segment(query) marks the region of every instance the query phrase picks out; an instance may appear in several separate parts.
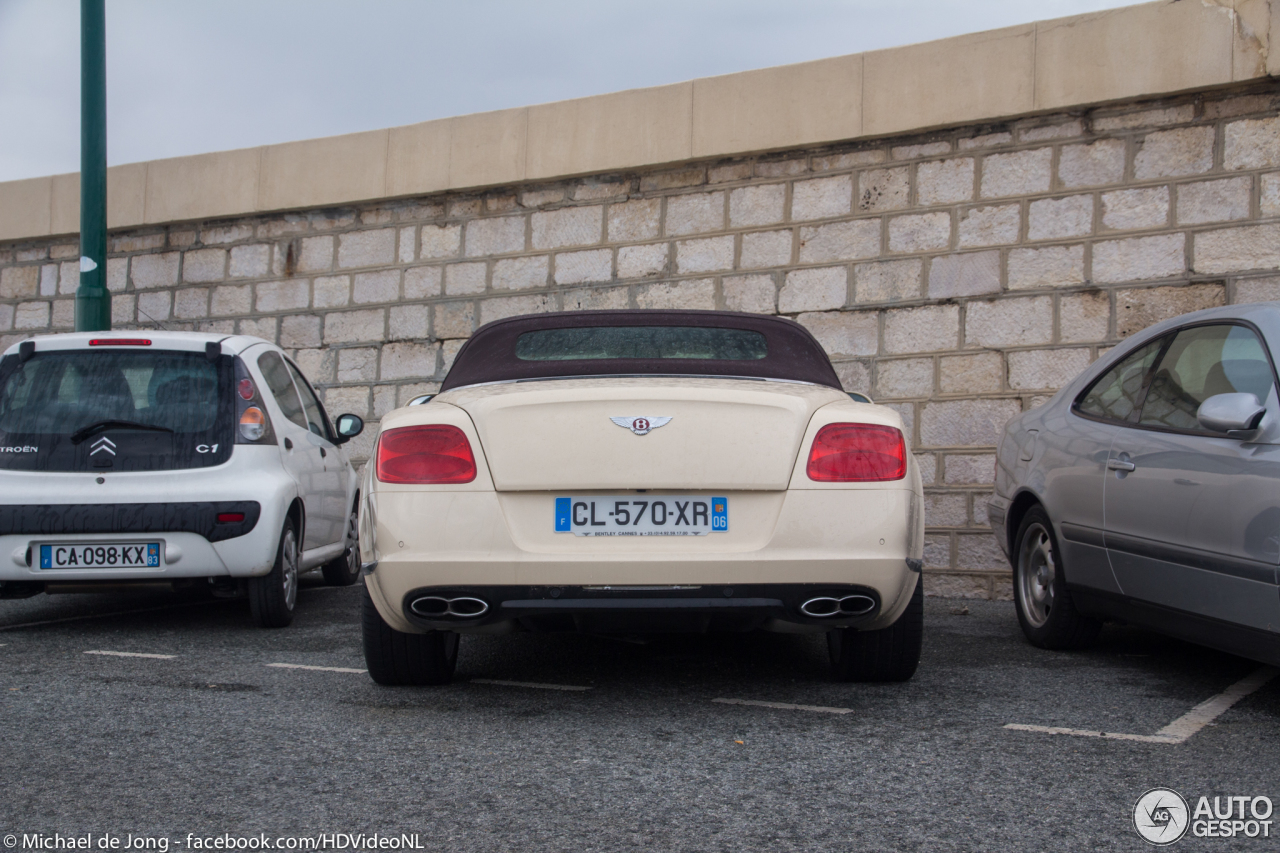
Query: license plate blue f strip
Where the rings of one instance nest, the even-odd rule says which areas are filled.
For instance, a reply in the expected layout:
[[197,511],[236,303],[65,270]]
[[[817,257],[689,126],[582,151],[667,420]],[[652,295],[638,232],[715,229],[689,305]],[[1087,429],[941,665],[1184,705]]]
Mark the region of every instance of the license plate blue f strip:
[[584,536],[698,536],[728,531],[727,497],[669,496],[653,496],[618,498],[610,496],[560,497],[555,498],[555,532]]
[[95,543],[77,543],[43,544],[39,546],[40,569],[117,568],[159,568],[161,564],[160,557],[160,542],[138,543],[124,543],[114,542],[109,544]]

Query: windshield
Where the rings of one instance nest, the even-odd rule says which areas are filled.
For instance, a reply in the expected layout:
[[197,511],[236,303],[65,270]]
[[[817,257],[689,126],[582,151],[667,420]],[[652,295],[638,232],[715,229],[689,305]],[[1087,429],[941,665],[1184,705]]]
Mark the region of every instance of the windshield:
[[[202,353],[155,350],[68,350],[38,353],[26,362],[7,357],[0,371],[0,443],[5,451],[16,445],[40,448],[20,454],[0,452],[0,467],[31,467],[33,451],[47,463],[35,466],[64,470],[80,470],[74,459],[123,470],[202,466],[226,459],[223,452],[196,453],[202,459],[185,459],[198,447],[224,446],[220,419],[226,420],[223,389],[229,387],[230,357],[211,361]],[[99,436],[107,437],[112,454],[99,450],[90,461],[85,454],[99,443]],[[114,457],[110,467],[103,463],[106,456]]]

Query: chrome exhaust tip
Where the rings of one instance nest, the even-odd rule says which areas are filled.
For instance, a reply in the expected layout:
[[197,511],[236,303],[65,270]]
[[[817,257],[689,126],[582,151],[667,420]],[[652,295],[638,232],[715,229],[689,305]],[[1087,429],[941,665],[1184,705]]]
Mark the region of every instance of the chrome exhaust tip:
[[832,597],[823,596],[810,599],[804,602],[800,607],[801,612],[808,616],[817,618],[830,617],[839,614],[839,600]]
[[449,600],[449,615],[465,618],[474,618],[484,615],[489,609],[488,603],[481,599],[473,597],[463,596]]
[[819,596],[805,601],[800,607],[801,612],[807,616],[818,618],[847,617],[863,615],[874,609],[876,605],[874,599],[868,596],[859,594],[853,594],[838,598],[830,596]]
[[410,610],[417,615],[427,617],[434,617],[446,615],[449,608],[449,603],[447,599],[436,596],[424,596],[416,599],[410,603]]
[[487,613],[490,608],[487,602],[478,598],[467,596],[448,598],[441,596],[422,596],[410,602],[409,609],[416,615],[427,618],[442,618],[449,617],[466,619],[477,618]]
[[874,599],[866,595],[854,594],[839,598],[839,608],[841,616],[856,616],[865,614],[875,609],[876,603]]

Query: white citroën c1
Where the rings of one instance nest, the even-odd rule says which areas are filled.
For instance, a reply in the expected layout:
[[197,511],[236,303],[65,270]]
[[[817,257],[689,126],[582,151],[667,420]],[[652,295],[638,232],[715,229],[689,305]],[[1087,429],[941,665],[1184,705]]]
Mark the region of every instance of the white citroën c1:
[[733,631],[826,632],[837,679],[903,682],[915,672],[921,650],[923,516],[921,478],[896,411],[843,391],[832,364],[814,337],[797,322],[775,317],[711,311],[588,311],[507,318],[485,325],[461,348],[439,394],[386,415],[361,490],[360,545],[366,591],[363,616],[365,654],[371,676],[382,684],[441,684],[452,678],[460,634],[541,631],[616,633]]
[[247,594],[254,619],[262,627],[284,627],[294,618],[299,575],[318,570],[331,585],[353,585],[359,577],[356,517],[357,474],[342,446],[364,428],[360,416],[345,413],[332,422],[305,376],[278,346],[252,336],[154,330],[87,332],[39,336],[13,345],[0,356],[0,600],[40,594],[170,587],[230,597]]

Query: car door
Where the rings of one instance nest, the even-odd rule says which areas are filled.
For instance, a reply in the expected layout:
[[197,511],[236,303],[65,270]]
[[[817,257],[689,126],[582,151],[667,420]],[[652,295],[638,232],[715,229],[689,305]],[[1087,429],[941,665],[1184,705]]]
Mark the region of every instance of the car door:
[[1271,631],[1280,630],[1280,591],[1276,584],[1280,556],[1280,448],[1204,430],[1196,418],[1203,400],[1220,393],[1247,392],[1274,409],[1276,405],[1274,373],[1263,340],[1247,325],[1221,322],[1184,327],[1171,337],[1149,381],[1138,419],[1114,439],[1104,493],[1107,550],[1120,585],[1126,596],[1196,614]]
[[308,441],[317,448],[322,462],[323,472],[316,484],[316,491],[320,504],[316,512],[317,517],[326,527],[323,537],[324,544],[332,544],[345,537],[348,512],[346,490],[347,480],[345,476],[346,463],[335,441],[333,428],[317,396],[299,369],[286,358],[288,368],[301,397],[309,431]]
[[325,519],[323,510],[325,462],[320,445],[312,439],[313,435],[301,397],[283,357],[273,349],[260,355],[256,361],[283,419],[273,419],[280,437],[280,453],[283,466],[297,483],[306,514],[306,521],[302,545],[303,551],[326,545],[331,541],[330,522]]
[[1146,378],[1163,344],[1156,340],[1121,358],[1086,390],[1059,421],[1047,419],[1037,440],[1042,446],[1039,468],[1046,472],[1045,493],[1048,499],[1048,508],[1059,529],[1064,568],[1069,583],[1113,593],[1121,592],[1107,556],[1104,537],[1103,493],[1107,462],[1113,441],[1137,411]]

